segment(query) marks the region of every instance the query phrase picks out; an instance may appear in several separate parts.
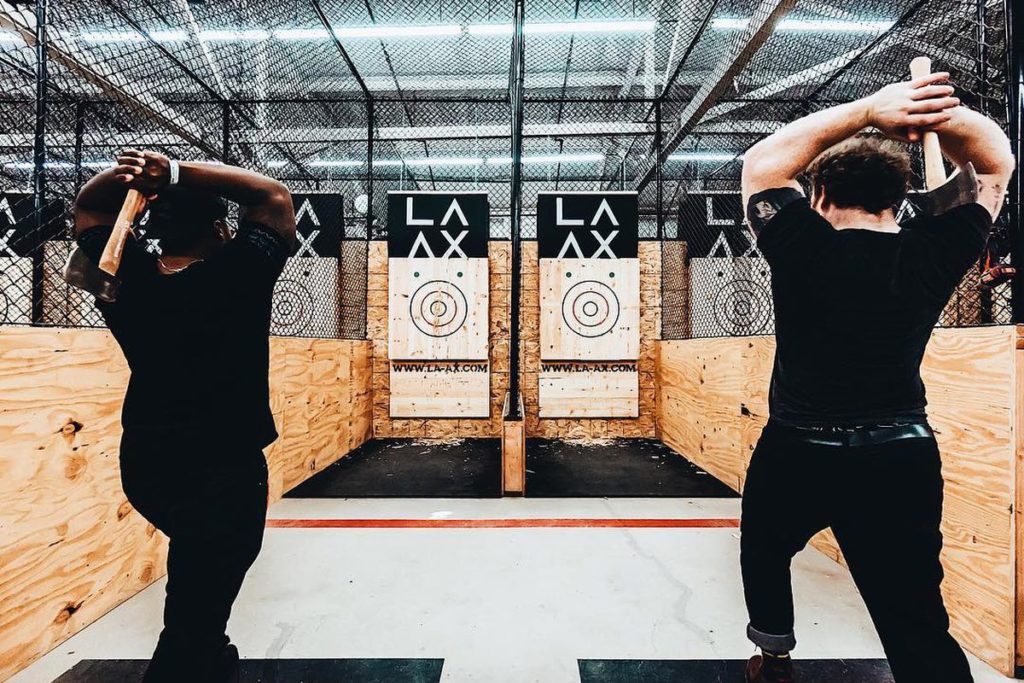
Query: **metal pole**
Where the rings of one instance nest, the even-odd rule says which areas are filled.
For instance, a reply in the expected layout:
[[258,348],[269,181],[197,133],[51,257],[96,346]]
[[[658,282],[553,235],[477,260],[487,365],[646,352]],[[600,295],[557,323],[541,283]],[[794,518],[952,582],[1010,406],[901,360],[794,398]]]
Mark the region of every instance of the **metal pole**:
[[43,314],[42,289],[43,269],[42,245],[45,223],[46,187],[45,167],[46,161],[46,146],[45,141],[48,99],[47,88],[47,0],[37,0],[35,8],[35,47],[36,63],[35,104],[35,119],[33,157],[34,241],[36,248],[32,255],[33,277],[31,309],[32,321],[36,323],[42,322]]
[[222,102],[222,137],[221,160],[225,163],[230,163],[230,137],[231,115],[231,104],[227,101]]
[[374,211],[374,169],[375,105],[374,100],[371,95],[367,100],[367,181],[366,188],[367,198],[366,221],[366,240],[372,239]]
[[75,106],[75,142],[74,153],[75,175],[75,188],[76,194],[82,183],[82,170],[85,121],[85,113],[87,105],[85,101],[79,100]]
[[[1004,0],[1007,66],[1007,95],[1009,136],[1018,167],[1008,186],[1008,233],[1011,244],[1011,257],[1013,265],[1020,269],[1024,263],[1024,240],[1020,218],[1020,208],[1022,179],[1019,165],[1024,151],[1021,142],[1022,112],[1022,99],[1024,95],[1024,62],[1014,40],[1024,39],[1024,14],[1015,7],[1015,0]],[[1013,323],[1024,323],[1024,283],[1019,275],[1011,280],[1011,314]]]
[[655,178],[656,190],[656,236],[659,241],[664,239],[663,193],[662,162],[662,103],[660,99],[655,102],[655,142],[654,149],[656,156],[656,174]]
[[522,164],[524,66],[523,50],[524,0],[516,0],[514,20],[513,57],[511,65],[510,98],[512,121],[512,160],[510,209],[511,213],[511,273],[510,302],[511,310],[509,330],[510,337],[509,352],[509,419],[516,420],[523,418],[519,409],[520,397],[520,334],[521,264]]

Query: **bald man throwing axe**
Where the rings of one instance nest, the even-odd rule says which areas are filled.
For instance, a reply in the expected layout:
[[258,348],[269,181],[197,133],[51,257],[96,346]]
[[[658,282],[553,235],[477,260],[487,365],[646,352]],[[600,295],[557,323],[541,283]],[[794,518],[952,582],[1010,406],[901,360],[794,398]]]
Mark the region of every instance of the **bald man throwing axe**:
[[[949,620],[940,591],[943,572],[940,562],[943,485],[939,452],[925,413],[925,390],[918,370],[931,332],[952,292],[982,251],[1014,165],[1007,138],[996,124],[959,104],[944,72],[886,86],[864,99],[823,110],[789,124],[750,149],[744,159],[741,190],[758,247],[771,267],[777,346],[769,397],[770,415],[747,472],[742,515],[741,565],[749,619],[748,636],[762,650],[747,665],[746,680],[751,683],[781,683],[795,680],[789,652],[796,646],[790,562],[817,532],[831,526],[878,631],[896,682],[967,683],[972,679],[964,653],[948,631]],[[978,183],[961,204],[898,224],[894,212],[907,196],[910,168],[907,152],[890,140],[857,135],[868,126],[904,144],[936,132],[945,156],[969,175],[971,161]],[[812,194],[807,198],[797,178],[805,174]]]
[[[263,449],[278,437],[268,401],[269,335],[272,291],[295,242],[295,222],[290,193],[279,181],[237,167],[215,164],[176,162],[157,152],[124,150],[113,168],[99,173],[83,187],[75,202],[75,228],[80,246],[94,264],[102,265],[117,214],[131,188],[152,199],[146,237],[157,237],[161,252],[158,257],[130,236],[120,253],[116,301],[96,301],[132,372],[122,410],[121,477],[128,500],[149,521],[170,538],[164,628],[144,679],[145,683],[224,683],[238,679],[238,652],[225,633],[229,614],[245,575],[260,551],[266,515],[268,475]],[[234,237],[228,229],[225,198],[239,204],[239,225]]]

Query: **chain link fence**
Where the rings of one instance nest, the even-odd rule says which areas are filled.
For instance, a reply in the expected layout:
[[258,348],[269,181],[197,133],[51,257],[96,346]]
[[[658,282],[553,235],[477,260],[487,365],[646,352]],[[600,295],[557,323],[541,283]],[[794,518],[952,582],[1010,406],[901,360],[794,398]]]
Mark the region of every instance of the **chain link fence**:
[[[512,232],[512,0],[465,0],[457,3],[404,0],[285,0],[273,3],[99,0],[87,3],[49,0],[45,83],[37,94],[36,3],[0,4],[0,321],[11,324],[102,326],[90,297],[64,284],[59,272],[71,246],[70,207],[79,187],[126,145],[160,150],[179,159],[223,160],[284,180],[294,194],[301,243],[275,294],[274,332],[284,335],[365,338],[368,241],[387,236],[386,198],[388,190],[487,191],[491,203],[491,239],[508,239]],[[907,77],[910,58],[929,54],[936,69],[949,70],[964,102],[1009,126],[1004,0],[866,0],[856,4],[807,0],[611,0],[532,0],[526,4],[520,237],[536,238],[536,193],[553,190],[638,190],[642,238],[662,243],[662,334],[666,338],[762,334],[774,331],[768,272],[743,223],[739,181],[743,151],[790,120]],[[943,326],[1011,323],[1011,282],[983,286],[981,275],[998,263],[1009,263],[1016,230],[1004,212],[980,265],[966,277],[942,317]],[[44,121],[45,166],[36,163],[38,121]]]

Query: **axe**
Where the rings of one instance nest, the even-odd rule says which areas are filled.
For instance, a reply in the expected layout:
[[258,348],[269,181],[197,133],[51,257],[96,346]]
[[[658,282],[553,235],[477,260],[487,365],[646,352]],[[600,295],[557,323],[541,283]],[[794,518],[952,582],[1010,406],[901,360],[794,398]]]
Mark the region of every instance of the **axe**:
[[69,255],[61,275],[67,283],[92,294],[100,301],[111,303],[115,301],[120,283],[116,276],[123,254],[123,250],[135,220],[145,208],[147,200],[138,190],[129,189],[97,266],[79,246],[73,249]]
[[[939,215],[956,207],[976,201],[978,196],[977,180],[973,164],[969,162],[947,179],[938,135],[933,131],[926,131],[922,136],[924,162],[925,190],[908,192],[907,200],[913,206],[916,215]],[[910,65],[911,75],[913,79],[928,75],[931,71],[931,59],[925,56],[920,56],[913,59]]]

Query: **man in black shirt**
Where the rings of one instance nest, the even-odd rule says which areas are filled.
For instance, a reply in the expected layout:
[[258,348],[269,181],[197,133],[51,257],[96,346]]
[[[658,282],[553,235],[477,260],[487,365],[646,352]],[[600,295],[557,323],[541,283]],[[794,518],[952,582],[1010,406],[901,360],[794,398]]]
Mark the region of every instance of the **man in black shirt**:
[[[770,391],[770,419],[760,438],[747,473],[742,512],[741,563],[749,619],[748,636],[763,651],[749,661],[746,676],[750,683],[793,681],[790,652],[795,645],[790,563],[816,532],[831,526],[879,633],[896,682],[966,683],[972,680],[965,655],[951,635],[941,592],[940,529],[943,483],[939,453],[925,414],[925,390],[918,370],[931,332],[956,285],[979,256],[1015,165],[1007,139],[996,124],[958,104],[944,72],[888,86],[865,99],[820,111],[790,124],[751,148],[745,156],[741,189],[758,246],[771,267],[776,316],[777,349]],[[926,131],[937,131],[945,155],[959,167],[972,161],[979,177],[979,200],[935,217],[921,216],[899,226],[893,213],[908,191],[909,165],[906,153],[890,142],[854,136],[869,125],[890,138],[914,143]],[[812,191],[809,202],[796,179],[806,171]]]
[[[97,264],[128,188],[153,198],[146,236],[158,238],[161,254],[157,256],[129,237],[118,274],[121,284],[116,303],[96,302],[132,371],[122,410],[123,435],[120,452],[122,484],[131,504],[170,539],[164,627],[144,680],[148,683],[193,681],[215,683],[237,680],[238,652],[224,633],[232,604],[261,547],[266,514],[268,475],[263,449],[278,437],[269,405],[269,330],[272,290],[296,239],[291,195],[281,183],[251,171],[224,165],[173,161],[159,153],[124,150],[113,168],[99,173],[83,187],[75,202],[75,230],[80,245]],[[225,222],[227,207],[221,196],[240,204],[238,233],[232,238]]]

